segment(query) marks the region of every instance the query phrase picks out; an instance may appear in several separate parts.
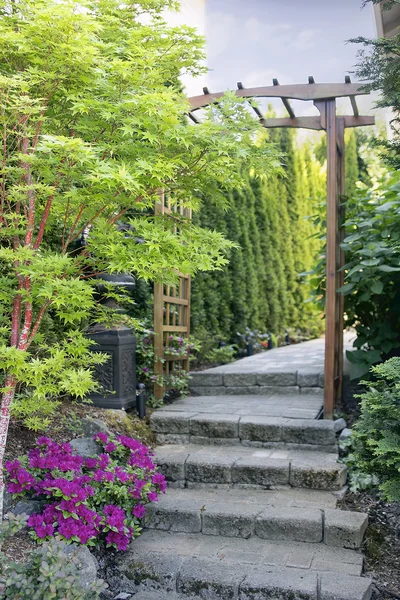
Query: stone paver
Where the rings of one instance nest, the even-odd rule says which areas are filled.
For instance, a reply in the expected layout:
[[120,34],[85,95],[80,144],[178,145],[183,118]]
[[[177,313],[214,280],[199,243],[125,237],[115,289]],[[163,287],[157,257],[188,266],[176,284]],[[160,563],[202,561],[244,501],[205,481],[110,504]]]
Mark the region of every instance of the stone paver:
[[[371,592],[370,579],[360,578],[362,567],[362,557],[355,551],[328,547],[317,543],[292,542],[262,540],[257,538],[243,539],[157,531],[147,530],[133,544],[131,550],[117,559],[117,567],[131,580],[139,579],[146,589],[177,591],[183,598],[193,593],[193,598],[233,599],[238,597],[247,600],[270,598],[285,600],[290,597],[317,600],[368,600]],[[339,580],[335,590],[334,585],[335,577]],[[213,595],[208,595],[212,589]]]
[[[207,375],[214,376],[228,374],[274,373],[300,373],[302,378],[305,374],[310,377],[307,381],[311,381],[311,376],[323,373],[324,367],[324,356],[325,342],[324,337],[307,342],[281,347],[251,356],[229,364],[206,370]],[[345,331],[344,338],[344,350],[348,349],[352,347],[352,343],[355,338],[354,334]],[[219,385],[210,382],[211,385]],[[313,385],[309,383],[306,385]]]
[[360,548],[368,523],[368,518],[366,514],[346,511],[328,510],[325,513],[325,518],[324,541],[329,545],[350,548]]
[[[203,396],[183,398],[172,404],[166,405],[157,411],[157,415],[163,412],[173,412],[193,414],[208,414],[238,416],[263,416],[308,419],[314,419],[319,415],[322,405],[322,399],[313,395],[297,394],[283,397],[272,394],[268,395],[257,395],[253,394],[246,395],[238,395],[230,397],[225,396]],[[295,411],[299,411],[298,416]]]
[[245,446],[262,446],[274,448],[319,450],[337,453],[336,432],[335,422],[330,421],[306,419],[294,419],[257,415],[234,415],[215,413],[199,413],[184,411],[171,411],[165,410],[153,413],[150,420],[151,427],[156,434],[156,439],[159,444],[180,444],[191,443],[207,445],[232,445],[241,444]]
[[322,491],[281,489],[267,492],[254,490],[232,489],[225,490],[222,499],[220,491],[212,489],[195,490],[177,489],[172,490],[157,503],[148,507],[145,522],[147,528],[167,531],[213,535],[248,538],[254,535],[266,539],[303,541],[313,543],[322,542],[337,547],[360,548],[367,521],[365,514],[334,510],[337,499],[331,492]]
[[279,485],[289,485],[293,487],[332,490],[338,490],[344,485],[346,478],[346,467],[337,463],[336,455],[322,452],[313,452],[293,450],[278,450],[237,446],[232,447],[216,446],[198,446],[189,444],[184,446],[173,445],[161,446],[156,449],[156,461],[161,470],[170,481],[190,482],[194,484],[225,484],[230,486],[247,485],[259,486],[267,489]]

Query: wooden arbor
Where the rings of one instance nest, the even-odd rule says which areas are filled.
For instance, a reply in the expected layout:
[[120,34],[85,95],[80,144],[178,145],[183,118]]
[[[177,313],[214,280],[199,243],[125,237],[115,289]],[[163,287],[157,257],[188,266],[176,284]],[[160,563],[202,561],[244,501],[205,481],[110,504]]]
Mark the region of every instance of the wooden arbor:
[[[341,397],[342,391],[343,359],[343,296],[336,291],[343,283],[344,272],[340,269],[344,263],[344,254],[340,246],[343,234],[340,225],[343,217],[340,200],[345,192],[344,130],[348,127],[356,127],[374,125],[374,118],[369,116],[360,116],[356,101],[356,96],[366,94],[346,76],[343,84],[316,84],[313,77],[309,77],[308,84],[285,85],[281,86],[277,80],[273,79],[273,86],[245,89],[242,83],[237,84],[236,96],[246,98],[280,98],[289,116],[282,118],[264,118],[259,109],[251,104],[256,116],[265,128],[287,127],[327,131],[327,215],[326,246],[326,323],[325,346],[324,411],[324,418],[332,419],[336,400]],[[200,122],[194,112],[218,101],[225,93],[211,93],[205,87],[202,95],[189,98],[191,109],[189,116],[195,123]],[[160,303],[161,295],[156,285],[155,304],[155,337],[161,340],[168,326],[160,317],[165,309]],[[316,116],[296,116],[289,100],[312,101],[320,113]],[[353,114],[348,116],[338,116],[336,112],[336,98],[349,97]],[[183,298],[187,307],[185,324],[180,331],[185,335],[189,333],[189,315],[190,297]],[[162,349],[159,344],[156,352],[160,360]],[[160,398],[161,388],[156,385],[156,394]],[[178,307],[180,299],[175,295]]]

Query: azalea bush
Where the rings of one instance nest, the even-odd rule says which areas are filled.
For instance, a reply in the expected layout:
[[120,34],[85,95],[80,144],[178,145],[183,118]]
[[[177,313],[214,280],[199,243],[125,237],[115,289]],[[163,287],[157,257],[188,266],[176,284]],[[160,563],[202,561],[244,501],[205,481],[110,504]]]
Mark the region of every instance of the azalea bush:
[[140,534],[140,521],[146,513],[146,504],[157,501],[159,494],[165,492],[166,485],[164,476],[156,471],[150,450],[138,441],[123,435],[113,438],[104,433],[99,433],[94,436],[95,441],[103,447],[103,453],[96,457],[86,459],[75,453],[71,445],[67,443],[59,444],[46,437],[38,438],[36,447],[30,450],[26,457],[6,463],[9,479],[8,490],[14,497],[43,500],[45,504],[43,511],[29,516],[28,525],[36,541],[41,542],[57,536],[66,542],[93,546],[103,543],[118,550],[126,550],[130,541]]

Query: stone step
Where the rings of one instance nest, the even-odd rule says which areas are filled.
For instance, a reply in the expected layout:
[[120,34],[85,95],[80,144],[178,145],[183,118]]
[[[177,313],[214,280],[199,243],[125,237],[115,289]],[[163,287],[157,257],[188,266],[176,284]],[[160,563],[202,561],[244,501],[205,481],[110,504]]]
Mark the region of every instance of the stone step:
[[328,545],[347,548],[360,548],[368,521],[367,515],[363,513],[335,510],[336,499],[332,493],[307,490],[288,490],[265,492],[242,490],[227,490],[221,499],[220,490],[176,490],[172,489],[155,504],[149,506],[145,521],[146,528],[172,532],[197,533],[213,536],[248,538],[255,536],[263,539],[317,543],[322,542]]
[[269,598],[275,600],[301,599],[306,600],[369,600],[371,596],[371,580],[361,577],[363,561],[362,556],[353,550],[329,547],[323,544],[270,541],[253,538],[247,540],[190,534],[153,531],[144,531],[127,552],[117,558],[116,567],[136,585],[138,592],[142,593],[142,600],[150,600],[152,591],[154,600],[162,600],[166,593],[184,598],[219,600],[261,600]]
[[221,415],[258,416],[280,417],[294,419],[317,419],[323,404],[323,399],[317,396],[301,394],[293,395],[256,394],[248,395],[229,395],[225,394],[218,396],[214,395],[208,396],[192,396],[179,399],[158,409],[157,412],[185,412],[197,414],[217,414]]
[[239,487],[267,489],[283,486],[327,490],[340,490],[346,482],[346,467],[336,462],[336,454],[290,450],[278,450],[258,449],[241,446],[204,446],[187,444],[183,445],[158,446],[155,451],[156,461],[161,471],[172,484],[171,487],[181,488],[186,487],[222,486],[224,488]]
[[[164,592],[157,590],[156,594],[154,590],[146,591],[141,590],[133,596],[128,596],[133,600],[178,600],[183,597],[173,592]],[[195,595],[190,597],[196,600]],[[199,596],[196,598],[200,600]]]
[[239,445],[270,448],[316,450],[327,452],[337,452],[336,429],[335,422],[327,420],[301,419],[256,415],[250,413],[241,415],[230,414],[226,405],[227,414],[197,413],[195,408],[191,411],[164,410],[154,412],[150,419],[151,426],[156,435],[157,443],[164,444],[206,444]]
[[252,366],[240,362],[198,372],[191,372],[190,388],[193,393],[202,396],[212,395],[261,394],[310,394],[323,396],[323,373],[318,369],[311,369],[301,370],[278,367],[273,368],[260,364],[257,368],[254,363]]

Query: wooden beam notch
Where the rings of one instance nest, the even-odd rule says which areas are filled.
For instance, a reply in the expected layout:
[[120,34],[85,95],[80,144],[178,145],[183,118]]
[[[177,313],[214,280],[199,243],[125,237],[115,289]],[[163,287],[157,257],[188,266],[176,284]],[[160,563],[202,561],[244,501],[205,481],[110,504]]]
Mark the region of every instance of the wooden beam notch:
[[[295,114],[289,102],[286,98],[281,98],[281,100],[290,117],[290,118],[294,119],[295,118]],[[275,86],[279,86],[279,82],[278,79],[274,78],[273,81],[273,85]]]
[[[261,112],[257,106],[253,105],[251,101],[251,97],[248,102],[251,107],[257,116],[261,124],[265,126],[265,121],[264,117]],[[237,89],[240,90],[244,90],[245,88],[242,82],[237,82]]]
[[[359,117],[359,112],[355,97],[355,96],[350,95],[349,97],[351,104],[354,116],[357,117]],[[345,78],[345,83],[347,84],[351,84],[351,80],[350,76],[346,75]]]

